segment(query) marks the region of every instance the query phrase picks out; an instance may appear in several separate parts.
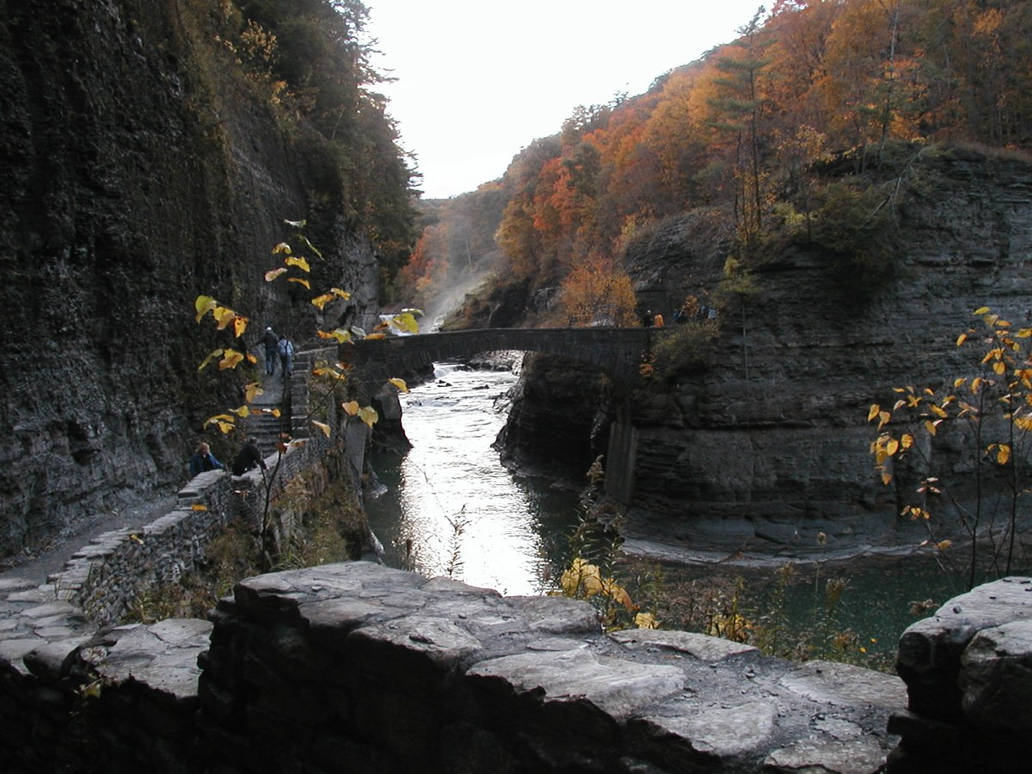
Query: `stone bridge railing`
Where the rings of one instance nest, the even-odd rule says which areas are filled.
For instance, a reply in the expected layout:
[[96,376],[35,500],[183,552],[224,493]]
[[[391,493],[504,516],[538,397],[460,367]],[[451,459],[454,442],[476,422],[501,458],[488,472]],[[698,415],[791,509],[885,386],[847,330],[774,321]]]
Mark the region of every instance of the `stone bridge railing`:
[[525,329],[481,329],[362,340],[341,347],[341,357],[365,369],[375,365],[374,378],[381,378],[385,372],[404,373],[424,370],[436,361],[471,357],[482,352],[499,351],[543,352],[563,356],[598,367],[618,382],[626,382],[637,378],[639,364],[650,349],[653,336],[662,334],[655,329],[639,328],[597,328]]

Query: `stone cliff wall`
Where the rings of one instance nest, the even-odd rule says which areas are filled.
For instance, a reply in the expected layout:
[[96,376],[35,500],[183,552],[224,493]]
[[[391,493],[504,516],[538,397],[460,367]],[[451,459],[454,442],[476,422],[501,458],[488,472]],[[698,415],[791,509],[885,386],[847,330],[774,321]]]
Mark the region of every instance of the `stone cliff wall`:
[[[302,125],[284,127],[253,88],[238,75],[215,38],[218,4],[137,0],[30,0],[0,4],[0,157],[6,178],[0,193],[0,323],[5,335],[0,354],[0,511],[0,557],[30,549],[56,534],[76,531],[96,515],[120,508],[154,491],[173,492],[185,479],[183,465],[208,414],[241,401],[234,382],[195,368],[207,352],[228,342],[192,321],[193,298],[203,291],[251,317],[255,329],[267,322],[300,340],[313,330],[310,306],[261,280],[271,263],[270,247],[287,236],[282,220],[310,218],[330,283],[354,291],[356,321],[365,325],[376,312],[377,266],[372,248],[335,218],[311,187],[311,153],[318,157],[319,143]],[[228,456],[219,439],[214,439],[216,454]]]
[[[864,541],[893,532],[896,522],[896,492],[879,484],[868,448],[875,432],[865,419],[871,402],[892,405],[894,385],[936,385],[972,369],[953,342],[973,321],[972,310],[986,304],[1018,324],[1032,313],[1032,286],[1027,279],[1032,255],[1032,165],[955,150],[945,155],[926,154],[914,164],[918,180],[901,211],[896,276],[870,293],[838,275],[831,257],[796,247],[761,260],[755,271],[756,295],[728,303],[718,321],[719,336],[705,351],[705,366],[688,368],[636,394],[630,404],[632,425],[638,430],[632,517],[641,533],[657,532],[681,539],[705,532],[711,540],[720,537],[725,522],[738,521],[732,548],[793,543],[814,547],[819,530],[832,540]],[[688,294],[715,290],[729,243],[709,226],[690,217],[671,223],[627,257],[640,297],[671,320],[670,309]],[[585,410],[583,396],[569,395],[565,385],[578,378],[568,364],[554,387],[549,375],[522,390],[527,406],[515,405],[509,427],[534,427],[538,445],[548,447],[549,424],[539,412],[576,416]],[[963,461],[945,459],[944,474],[962,470]],[[580,421],[582,437],[598,422]]]

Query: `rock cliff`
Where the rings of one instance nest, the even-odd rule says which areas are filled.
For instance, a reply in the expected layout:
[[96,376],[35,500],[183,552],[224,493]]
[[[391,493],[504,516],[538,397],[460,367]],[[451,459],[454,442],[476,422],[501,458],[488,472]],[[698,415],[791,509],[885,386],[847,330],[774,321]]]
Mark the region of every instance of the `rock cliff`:
[[196,365],[210,349],[229,342],[193,323],[194,296],[205,292],[251,317],[254,328],[269,322],[301,341],[308,304],[262,282],[262,273],[271,267],[270,247],[288,236],[283,219],[310,219],[313,240],[324,249],[323,279],[353,290],[357,321],[376,313],[377,269],[373,248],[334,215],[333,200],[315,189],[321,140],[301,122],[287,127],[231,65],[216,37],[217,8],[198,3],[153,3],[142,0],[0,2],[0,156],[5,174],[0,197],[0,323],[6,335],[0,353],[0,505],[0,558],[25,550],[158,490],[170,491],[186,480],[184,462],[208,414],[240,401],[235,387]]
[[[686,539],[707,530],[711,539],[723,534],[735,543],[815,545],[819,530],[834,539],[868,540],[880,535],[890,538],[896,523],[895,492],[878,482],[869,451],[875,428],[865,421],[870,403],[892,404],[894,385],[939,385],[971,366],[955,345],[956,335],[973,323],[972,310],[986,304],[1017,324],[1032,315],[1032,286],[1028,274],[1032,253],[1032,165],[956,150],[922,154],[912,172],[921,183],[912,187],[902,208],[892,277],[866,293],[859,277],[844,276],[827,254],[799,245],[763,257],[753,270],[757,293],[727,301],[717,322],[717,334],[693,364],[653,379],[629,400],[630,421],[638,430],[631,522],[642,532]],[[704,216],[692,215],[674,220],[626,256],[641,301],[667,316],[686,294],[716,289],[728,244],[725,234]],[[556,390],[547,379],[523,390],[523,396],[539,396],[562,415],[570,368]],[[517,404],[510,424],[522,427],[534,410]],[[582,396],[569,400],[571,414],[583,413]],[[548,423],[534,422],[538,435],[548,432]],[[579,423],[585,435],[593,423]]]

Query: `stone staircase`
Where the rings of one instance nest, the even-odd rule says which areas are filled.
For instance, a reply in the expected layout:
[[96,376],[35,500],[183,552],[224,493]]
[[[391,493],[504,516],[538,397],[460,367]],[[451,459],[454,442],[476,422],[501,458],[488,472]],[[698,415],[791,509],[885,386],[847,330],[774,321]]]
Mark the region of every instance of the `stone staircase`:
[[282,414],[278,417],[264,413],[255,413],[248,417],[244,425],[248,435],[255,436],[263,457],[275,453],[281,434],[285,433],[292,439],[307,438],[312,430],[309,421],[310,403],[308,380],[311,371],[317,361],[335,361],[338,356],[336,347],[323,347],[300,351],[295,354],[293,371],[289,382],[285,385],[278,364],[276,374],[269,376],[263,375],[263,393],[251,404],[254,409],[279,409]]

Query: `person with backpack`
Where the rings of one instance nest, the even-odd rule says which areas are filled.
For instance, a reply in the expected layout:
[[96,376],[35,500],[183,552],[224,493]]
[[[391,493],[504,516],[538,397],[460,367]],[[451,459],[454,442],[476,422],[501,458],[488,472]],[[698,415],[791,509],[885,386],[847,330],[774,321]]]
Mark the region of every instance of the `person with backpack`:
[[256,437],[250,436],[234,460],[232,467],[232,472],[234,476],[239,476],[256,467],[260,467],[263,471],[267,470],[267,466],[263,458],[257,443]]
[[263,341],[265,349],[265,366],[267,375],[273,375],[275,371],[275,363],[279,338],[271,326],[267,326],[264,334]]
[[278,343],[278,350],[281,363],[284,380],[289,379],[292,374],[293,367],[292,362],[294,351],[294,346],[291,340],[285,336],[281,336]]

